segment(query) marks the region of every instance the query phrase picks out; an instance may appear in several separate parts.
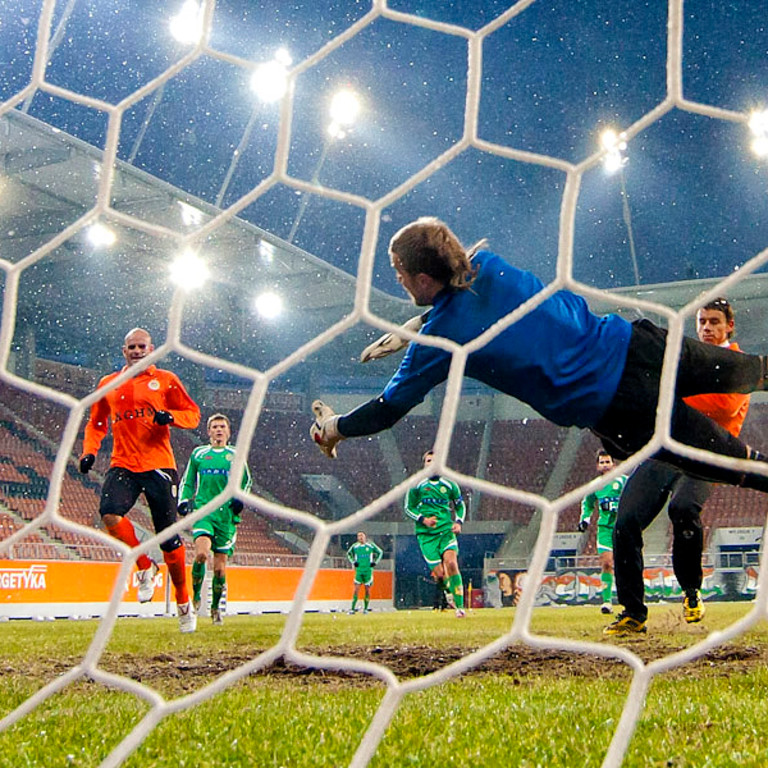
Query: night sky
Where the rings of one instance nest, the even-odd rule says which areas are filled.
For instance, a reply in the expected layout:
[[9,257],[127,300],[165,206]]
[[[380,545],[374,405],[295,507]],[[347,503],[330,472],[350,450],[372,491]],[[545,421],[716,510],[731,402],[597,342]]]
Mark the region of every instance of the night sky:
[[[661,1],[552,0],[534,3],[487,38],[484,44],[479,136],[486,141],[578,162],[594,153],[603,127],[623,130],[665,98],[667,4]],[[312,180],[322,156],[330,95],[340,86],[352,87],[363,99],[363,112],[346,137],[330,143],[318,177],[323,185],[375,199],[395,188],[462,136],[467,78],[467,39],[379,18],[298,78],[288,172],[301,179]],[[746,125],[673,110],[630,142],[624,171],[641,284],[725,276],[768,245],[768,166],[752,154]],[[234,152],[255,109],[254,127],[222,204],[230,205],[272,172],[280,106],[259,104],[249,89],[246,69],[204,56],[167,82],[158,101],[152,93],[124,113],[120,142],[121,159],[208,202],[215,202]],[[436,215],[448,222],[467,245],[487,236],[493,249],[547,281],[555,275],[560,205],[565,177],[562,172],[470,149],[383,212],[375,285],[400,296],[387,261],[386,242],[396,229],[419,215]],[[76,0],[49,63],[48,82],[114,104],[165,70],[188,50],[169,35],[169,18],[180,10],[181,1]],[[684,94],[688,99],[744,113],[768,105],[768,63],[764,7],[756,2],[703,2],[687,3],[684,15]],[[295,66],[372,10],[364,1],[308,2],[218,0],[210,43],[215,50],[255,62],[270,60],[279,46],[288,49]],[[584,176],[576,219],[574,275],[602,289],[634,284],[618,174],[608,176],[599,165]],[[312,196],[294,238],[294,244],[355,275],[364,216],[356,207]],[[0,0],[0,99],[10,98],[29,82],[41,3],[30,0]],[[103,147],[107,123],[104,113],[40,92],[29,105],[29,114],[98,147]],[[388,8],[477,31],[509,7],[504,2],[391,0]],[[240,216],[285,239],[302,203],[299,191],[280,185],[245,209]],[[54,19],[55,30],[68,3],[58,2]],[[156,105],[141,140],[137,141],[154,101]]]

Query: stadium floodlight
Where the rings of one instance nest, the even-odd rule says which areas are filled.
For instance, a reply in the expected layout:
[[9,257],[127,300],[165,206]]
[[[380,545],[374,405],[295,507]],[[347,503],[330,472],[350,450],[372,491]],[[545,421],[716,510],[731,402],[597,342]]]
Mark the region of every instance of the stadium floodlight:
[[186,291],[193,290],[202,287],[207,281],[210,275],[208,267],[204,260],[191,250],[187,250],[175,258],[169,269],[171,282],[178,287]]
[[613,173],[622,169],[627,164],[628,159],[624,153],[627,148],[626,138],[624,133],[618,134],[612,129],[606,129],[601,135],[601,144],[606,153],[603,162],[604,169],[609,173]]
[[111,247],[116,241],[117,237],[113,229],[100,222],[96,222],[87,229],[86,236],[89,243],[95,248]]
[[335,139],[344,138],[346,131],[356,120],[360,112],[361,104],[359,97],[351,88],[343,88],[334,94],[331,100],[330,107],[330,112],[331,122],[328,127],[328,134],[331,139]]
[[284,95],[287,89],[288,75],[288,69],[293,61],[286,48],[279,48],[272,60],[259,64],[254,70],[250,80],[250,87],[262,103],[270,103],[280,100]]
[[618,133],[612,129],[607,129],[602,132],[600,139],[601,147],[605,153],[603,161],[603,166],[606,172],[610,174],[618,172],[620,183],[620,192],[622,203],[623,219],[625,223],[635,284],[640,286],[640,277],[634,240],[631,212],[626,186],[625,172],[624,170],[628,163],[626,133]]
[[[312,184],[317,184],[330,147],[335,140],[344,138],[359,115],[362,105],[359,97],[350,87],[345,87],[335,93],[331,100],[329,112],[331,120],[328,126],[321,154],[311,180]],[[304,193],[297,214],[286,241],[292,243],[299,225],[309,202],[310,197],[309,193]]]
[[185,0],[185,1],[180,11],[170,19],[169,25],[170,31],[175,40],[180,43],[186,45],[195,45],[200,41],[203,31],[203,6],[195,0]]
[[256,297],[254,301],[254,308],[263,319],[273,319],[277,317],[282,313],[283,307],[283,299],[276,293],[271,291],[267,291]]
[[288,77],[288,69],[293,61],[286,48],[281,48],[276,51],[273,59],[258,65],[254,70],[250,80],[250,88],[258,97],[259,103],[255,105],[238,146],[234,151],[229,167],[216,198],[216,206],[220,208],[240,158],[246,148],[260,111],[260,103],[268,104],[282,99],[287,89]]
[[761,158],[768,156],[768,110],[761,110],[752,113],[749,120],[749,127],[753,136],[751,147],[754,154]]

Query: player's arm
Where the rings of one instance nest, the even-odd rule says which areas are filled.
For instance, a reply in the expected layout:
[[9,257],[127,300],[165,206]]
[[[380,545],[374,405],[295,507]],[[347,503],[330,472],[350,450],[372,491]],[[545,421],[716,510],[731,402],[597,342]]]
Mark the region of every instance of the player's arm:
[[346,554],[348,561],[354,565],[356,560],[355,554],[354,552],[356,544],[354,542],[348,549]]
[[453,482],[453,503],[455,518],[455,522],[460,525],[464,525],[467,509],[461,490],[457,484]]
[[371,565],[374,566],[380,561],[383,556],[383,551],[378,545],[371,541],[370,544],[373,550],[371,560]]
[[180,515],[184,516],[194,509],[194,500],[197,490],[199,477],[198,470],[198,465],[195,452],[193,452],[189,459],[182,478],[179,488],[179,500],[177,508]]
[[[197,427],[200,421],[201,414],[198,406],[187,393],[181,381],[172,373],[171,385],[168,389],[165,396],[165,408],[161,411],[156,412],[155,419],[156,423],[162,423],[175,426],[182,429],[193,429]],[[170,420],[166,420],[167,416],[157,419],[160,413],[170,415]]]
[[404,510],[405,515],[415,522],[421,522],[424,518],[424,516],[420,514],[418,500],[418,495],[415,489],[410,489],[405,497]]
[[597,499],[594,494],[590,494],[582,499],[581,506],[581,514],[577,529],[582,532],[586,530],[590,524],[591,518]]
[[[95,459],[104,438],[108,432],[111,412],[109,403],[106,397],[92,404],[87,422],[85,426],[82,450],[79,462],[79,471],[83,474],[87,474],[95,463]],[[99,383],[99,388],[105,383],[106,379],[102,379]]]

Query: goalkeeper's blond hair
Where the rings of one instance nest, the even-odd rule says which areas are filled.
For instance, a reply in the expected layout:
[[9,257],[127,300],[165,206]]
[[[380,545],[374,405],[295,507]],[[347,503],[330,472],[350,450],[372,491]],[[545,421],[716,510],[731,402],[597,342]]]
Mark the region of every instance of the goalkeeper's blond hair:
[[400,229],[390,240],[389,249],[390,256],[397,255],[404,270],[411,274],[423,273],[456,290],[468,289],[474,281],[477,269],[471,263],[472,256],[487,242],[484,238],[468,250],[464,248],[458,238],[445,223],[434,217],[422,217]]

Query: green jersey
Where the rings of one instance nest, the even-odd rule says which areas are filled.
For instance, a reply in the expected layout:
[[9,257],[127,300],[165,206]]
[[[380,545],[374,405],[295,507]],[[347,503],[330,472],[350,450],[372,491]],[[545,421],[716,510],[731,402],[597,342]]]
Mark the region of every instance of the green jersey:
[[347,550],[347,559],[358,569],[365,569],[369,570],[379,562],[383,555],[383,550],[371,540],[367,540],[364,544],[356,540]]
[[[438,476],[433,476],[410,489],[405,499],[405,515],[415,521],[415,533],[431,535],[451,531],[454,522],[463,523],[466,512],[466,507],[459,486],[452,481]],[[437,517],[437,523],[435,527],[431,528],[423,524],[422,519],[431,516]]]
[[626,475],[621,475],[597,491],[587,495],[582,501],[580,522],[590,523],[593,512],[597,510],[599,514],[597,522],[598,526],[606,526],[612,528],[615,524],[620,497],[627,479]]
[[[228,481],[235,452],[234,446],[215,447],[209,444],[196,447],[191,455],[182,479],[179,502],[195,500],[192,509],[198,509],[223,491]],[[228,500],[210,513],[230,521],[232,514]],[[249,491],[252,483],[250,472],[246,464],[243,470],[240,486],[244,491]]]

